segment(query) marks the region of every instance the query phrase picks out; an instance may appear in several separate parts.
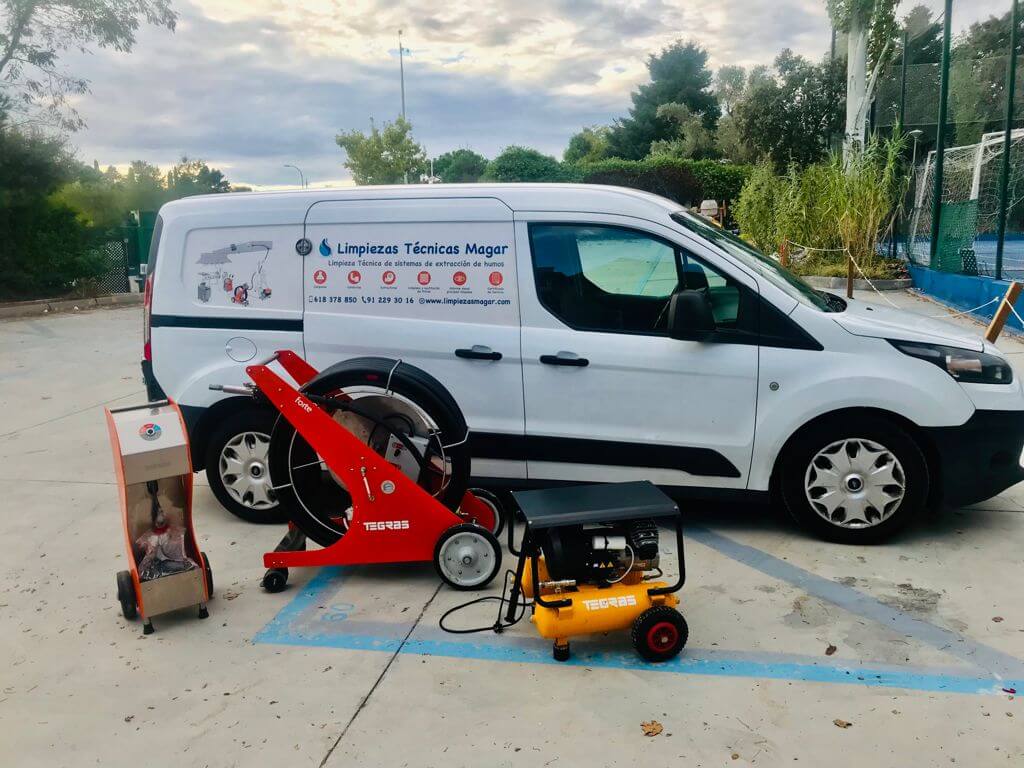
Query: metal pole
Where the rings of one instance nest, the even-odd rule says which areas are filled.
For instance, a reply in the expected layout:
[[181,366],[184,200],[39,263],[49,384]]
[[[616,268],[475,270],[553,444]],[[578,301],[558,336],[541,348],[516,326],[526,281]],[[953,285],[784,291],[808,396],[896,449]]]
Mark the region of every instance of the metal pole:
[[943,189],[945,129],[947,115],[952,11],[952,0],[945,0],[939,103],[938,120],[936,134],[935,175],[933,190],[933,204],[931,228],[930,261],[933,265],[937,253],[941,213],[941,205]]
[[1011,137],[1014,117],[1014,102],[1016,74],[1016,51],[1018,39],[1018,0],[1012,0],[1010,42],[1010,49],[1006,83],[1007,94],[1001,170],[997,243],[995,267],[995,276],[997,280],[1002,279],[1004,245],[1008,212],[1008,192],[1010,165]]
[[[909,34],[905,27],[902,38],[902,52],[900,94],[897,123],[900,133],[905,132],[905,107],[907,72],[908,46]],[[905,195],[901,205],[901,210],[894,225],[891,238],[890,258],[895,259],[898,255],[898,241],[904,222],[904,217],[902,211],[902,206],[905,202]]]
[[404,78],[404,49],[402,43],[402,32],[401,28],[398,32],[398,37],[400,61],[401,102],[401,115],[404,121],[406,117]]
[[300,177],[300,187],[304,189],[306,186],[306,181],[303,173],[299,167],[295,165],[291,164],[285,164],[283,167],[293,168],[297,171]]

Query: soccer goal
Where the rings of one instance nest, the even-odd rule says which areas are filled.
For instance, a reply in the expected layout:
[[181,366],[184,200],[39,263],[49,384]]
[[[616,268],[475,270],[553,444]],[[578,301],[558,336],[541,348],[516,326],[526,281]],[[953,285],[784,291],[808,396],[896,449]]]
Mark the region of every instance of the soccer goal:
[[[931,151],[917,171],[911,225],[908,240],[908,256],[913,261],[939,270],[969,274],[994,275],[997,238],[1004,131],[984,134],[978,143],[947,148],[944,153],[943,191],[938,244],[934,258],[930,256],[936,150]],[[1011,131],[1008,195],[1009,220],[1013,221],[1016,207],[1024,195],[1024,128]],[[1020,229],[1009,225],[1004,247],[1003,266],[1004,275],[1018,278],[1024,275],[1024,239],[1018,234],[1010,234],[1010,229]]]

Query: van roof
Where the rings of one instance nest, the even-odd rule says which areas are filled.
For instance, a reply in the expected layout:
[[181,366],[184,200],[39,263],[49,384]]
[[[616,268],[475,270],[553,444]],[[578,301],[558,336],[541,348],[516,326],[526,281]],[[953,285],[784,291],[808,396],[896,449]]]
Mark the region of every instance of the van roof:
[[681,205],[660,196],[630,188],[590,184],[512,183],[508,184],[459,184],[359,186],[325,189],[226,193],[193,196],[170,202],[160,209],[165,218],[202,211],[208,213],[215,207],[225,213],[293,207],[303,213],[317,201],[375,200],[422,198],[493,198],[501,201],[514,211],[585,211],[595,213],[609,213],[650,217],[652,204],[666,214],[680,209]]

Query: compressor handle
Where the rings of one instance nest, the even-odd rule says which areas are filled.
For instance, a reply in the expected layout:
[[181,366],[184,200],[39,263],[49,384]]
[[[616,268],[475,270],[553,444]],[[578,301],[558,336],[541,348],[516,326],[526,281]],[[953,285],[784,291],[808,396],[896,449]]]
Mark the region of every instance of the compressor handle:
[[243,395],[253,397],[255,396],[255,390],[252,386],[246,385],[229,385],[211,384],[208,389],[215,391],[220,391],[229,394]]

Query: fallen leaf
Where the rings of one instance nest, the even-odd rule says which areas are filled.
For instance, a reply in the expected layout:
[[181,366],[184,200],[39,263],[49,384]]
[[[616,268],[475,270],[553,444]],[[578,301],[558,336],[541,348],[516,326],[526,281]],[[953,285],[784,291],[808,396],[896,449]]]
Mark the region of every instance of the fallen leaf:
[[996,616],[992,617],[992,622],[998,623],[1002,622],[1004,620],[1002,616]]
[[124,717],[124,722],[129,723],[134,719],[134,715],[129,715]]
[[226,590],[224,594],[224,599],[229,600],[227,601],[233,600],[240,596],[240,593],[237,593],[230,590]]
[[850,728],[853,724],[853,723],[837,718],[833,721],[835,726],[844,729]]
[[663,727],[661,723],[655,720],[646,722],[642,722],[641,725],[645,736],[652,737],[658,735],[663,731]]
[[734,760],[738,760],[740,756],[738,753],[732,753],[731,755],[731,759]]
[[833,644],[829,644],[826,649],[824,653],[828,656],[832,655],[837,651],[837,647]]

